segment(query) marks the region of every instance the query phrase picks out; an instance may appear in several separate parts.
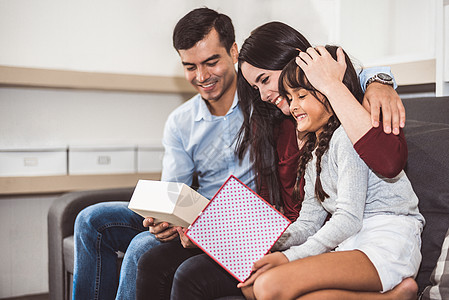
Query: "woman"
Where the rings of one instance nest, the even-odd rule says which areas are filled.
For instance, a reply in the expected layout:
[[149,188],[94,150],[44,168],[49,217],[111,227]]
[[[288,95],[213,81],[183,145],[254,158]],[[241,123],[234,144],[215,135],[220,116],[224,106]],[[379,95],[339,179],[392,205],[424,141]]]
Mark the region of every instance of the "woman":
[[[243,44],[239,58],[238,93],[245,119],[240,135],[239,155],[243,155],[247,151],[251,151],[258,179],[258,191],[262,196],[283,209],[285,215],[292,221],[297,218],[300,207],[300,203],[292,199],[291,195],[296,181],[296,172],[299,156],[298,143],[302,143],[301,139],[297,142],[294,121],[289,115],[288,105],[280,99],[276,99],[272,97],[277,93],[277,79],[283,67],[298,54],[297,45],[302,45],[302,49],[306,49],[311,46],[300,33],[287,25],[277,22],[272,22],[257,28]],[[241,295],[240,291],[236,286],[238,282],[205,254],[201,254],[188,259],[177,270],[174,279],[171,298],[176,299],[205,299],[230,295]],[[389,169],[384,169],[382,164],[377,172],[392,173],[399,172],[405,162],[407,152],[405,142],[401,136],[385,135],[379,127],[368,139],[375,142],[379,136],[395,147],[387,146],[380,150],[385,152],[386,166],[393,166]],[[242,66],[245,62],[250,63],[274,77],[266,78],[262,76],[258,82],[249,79],[249,74],[242,73]],[[393,93],[387,99],[394,98],[392,106],[397,106],[397,93],[390,87],[381,85],[379,89],[385,89],[384,93]],[[346,67],[339,65],[334,65],[334,71],[340,73],[342,78]],[[368,95],[378,88],[374,82],[368,89]],[[367,147],[362,143],[362,155],[366,154],[369,158],[372,151],[363,152]],[[360,104],[356,102],[355,111],[364,109]],[[258,90],[253,88],[259,84]],[[159,260],[163,258],[158,255]],[[378,153],[374,153],[378,158]],[[269,86],[270,90],[265,88]]]
[[[291,112],[297,122],[297,131],[307,132],[307,138],[298,168],[298,176],[306,178],[305,195],[301,214],[282,236],[273,248],[283,250],[268,254],[254,264],[252,276],[244,283],[240,285],[248,299],[366,299],[411,299],[416,298],[416,291],[411,290],[407,293],[381,294],[377,292],[388,292],[404,280],[417,274],[421,259],[420,246],[421,242],[420,235],[425,221],[418,209],[418,200],[404,171],[393,179],[382,178],[367,167],[353,148],[351,138],[340,125],[340,121],[329,103],[331,99],[346,99],[361,102],[363,97],[354,68],[346,55],[347,70],[343,79],[328,72],[327,62],[333,63],[332,57],[336,58],[337,46],[326,46],[301,52],[298,59],[293,59],[284,69],[279,77],[281,95],[289,99]],[[326,223],[327,214],[332,215]]]
[[[244,152],[249,150],[253,159],[256,172],[263,195],[267,188],[272,194],[276,191],[281,191],[284,202],[284,210],[287,217],[295,214],[295,220],[297,216],[297,204],[291,201],[291,191],[295,181],[296,163],[292,157],[299,157],[298,149],[293,149],[293,144],[288,142],[296,137],[293,122],[291,118],[287,102],[279,96],[278,87],[278,79],[282,69],[288,62],[298,54],[297,47],[304,51],[311,46],[299,32],[287,25],[279,22],[272,22],[261,26],[255,30],[242,46],[239,56],[238,89],[239,98],[245,118],[240,134],[239,156],[243,157]],[[368,132],[367,128],[372,128],[370,117],[359,103],[355,101],[346,103],[341,101],[332,104],[344,127],[350,133],[356,150],[369,166],[378,173],[386,177],[394,177],[404,168],[407,157],[407,149],[405,140],[403,135],[396,136],[385,134],[380,127],[374,127]],[[379,84],[378,88],[384,89],[393,93],[385,99],[392,99],[391,107],[403,108],[402,104],[396,93],[392,88]],[[340,57],[340,63],[335,62],[329,70],[339,73],[342,79],[346,67],[344,59]],[[373,83],[368,88],[365,98],[373,97],[370,89],[379,83]],[[279,181],[272,174],[276,174],[274,166],[278,167]],[[298,136],[299,147],[303,143],[302,136]],[[279,157],[276,165],[276,151]],[[278,181],[282,183],[279,189]],[[279,195],[273,195],[276,200]],[[375,89],[374,95],[378,94]]]

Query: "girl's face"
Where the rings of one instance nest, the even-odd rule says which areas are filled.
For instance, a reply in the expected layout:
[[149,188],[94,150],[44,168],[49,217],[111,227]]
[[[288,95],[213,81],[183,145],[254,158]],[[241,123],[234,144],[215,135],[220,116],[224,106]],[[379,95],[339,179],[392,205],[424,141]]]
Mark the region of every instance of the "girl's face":
[[290,101],[290,112],[297,122],[297,130],[301,132],[315,132],[317,136],[321,133],[323,126],[327,123],[329,118],[333,115],[332,110],[328,111],[323,103],[326,99],[319,93],[317,93],[318,99],[309,91],[303,88],[294,88],[286,87],[287,96]]
[[276,106],[286,115],[290,115],[290,111],[289,106],[286,100],[279,96],[278,87],[278,80],[282,70],[267,70],[258,68],[244,61],[241,66],[241,70],[244,77],[251,86],[259,91],[262,101],[271,103]]

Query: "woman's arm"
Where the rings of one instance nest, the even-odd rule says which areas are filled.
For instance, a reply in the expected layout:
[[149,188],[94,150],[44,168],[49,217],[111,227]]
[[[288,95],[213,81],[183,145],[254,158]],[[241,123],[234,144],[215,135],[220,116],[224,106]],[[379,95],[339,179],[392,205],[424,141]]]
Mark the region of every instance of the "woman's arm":
[[394,178],[404,169],[407,161],[408,153],[408,149],[405,137],[402,128],[399,135],[388,135],[383,131],[381,127],[373,127],[361,138],[354,144],[354,148],[367,165],[375,172],[387,178]]
[[[343,52],[340,47],[337,52],[337,61],[334,60],[327,50],[323,47],[317,47],[318,53],[315,49],[309,48],[307,52],[300,54],[302,59],[297,59],[298,64],[305,72],[307,77],[315,87],[327,97],[351,141],[354,145],[360,140],[363,147],[356,148],[356,150],[362,150],[363,153],[358,152],[367,165],[377,173],[387,177],[395,177],[402,169],[407,157],[407,146],[404,138],[391,134],[386,134],[383,130],[376,131],[376,134],[366,139],[364,137],[373,128],[370,115],[341,82],[340,75],[331,71],[337,69],[334,65],[346,66]],[[370,147],[376,148],[377,152],[365,150]],[[380,157],[382,157],[384,165],[378,163]],[[379,144],[385,146],[379,148]],[[332,65],[335,67],[328,67]]]

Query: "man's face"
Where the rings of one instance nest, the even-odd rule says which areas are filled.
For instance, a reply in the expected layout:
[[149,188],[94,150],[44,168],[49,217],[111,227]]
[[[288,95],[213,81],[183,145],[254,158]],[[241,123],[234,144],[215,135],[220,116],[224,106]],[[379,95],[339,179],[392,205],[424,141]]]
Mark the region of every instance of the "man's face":
[[234,43],[229,54],[220,42],[218,33],[213,28],[210,33],[203,39],[190,49],[178,51],[181,58],[186,79],[191,83],[200,94],[204,100],[213,102],[218,101],[224,96],[235,92],[236,75],[235,64],[238,58],[238,54],[237,45]]

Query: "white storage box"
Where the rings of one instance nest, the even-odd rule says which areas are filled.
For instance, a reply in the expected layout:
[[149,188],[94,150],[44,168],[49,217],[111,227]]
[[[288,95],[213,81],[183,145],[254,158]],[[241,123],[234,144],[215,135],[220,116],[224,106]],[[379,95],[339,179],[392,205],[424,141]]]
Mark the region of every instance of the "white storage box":
[[45,148],[23,149],[0,149],[0,176],[5,177],[36,176],[67,175],[67,147],[58,147],[56,148]]
[[164,152],[163,146],[138,146],[137,151],[137,173],[158,173],[162,172],[162,163]]
[[154,217],[156,223],[163,221],[169,222],[172,225],[177,226],[188,227],[194,221],[209,202],[209,200],[188,186],[182,183],[166,182],[146,180],[139,180],[133,194],[128,207],[132,210],[144,217]]
[[69,146],[68,158],[69,164],[69,175],[104,174],[136,173],[136,169],[135,146]]

